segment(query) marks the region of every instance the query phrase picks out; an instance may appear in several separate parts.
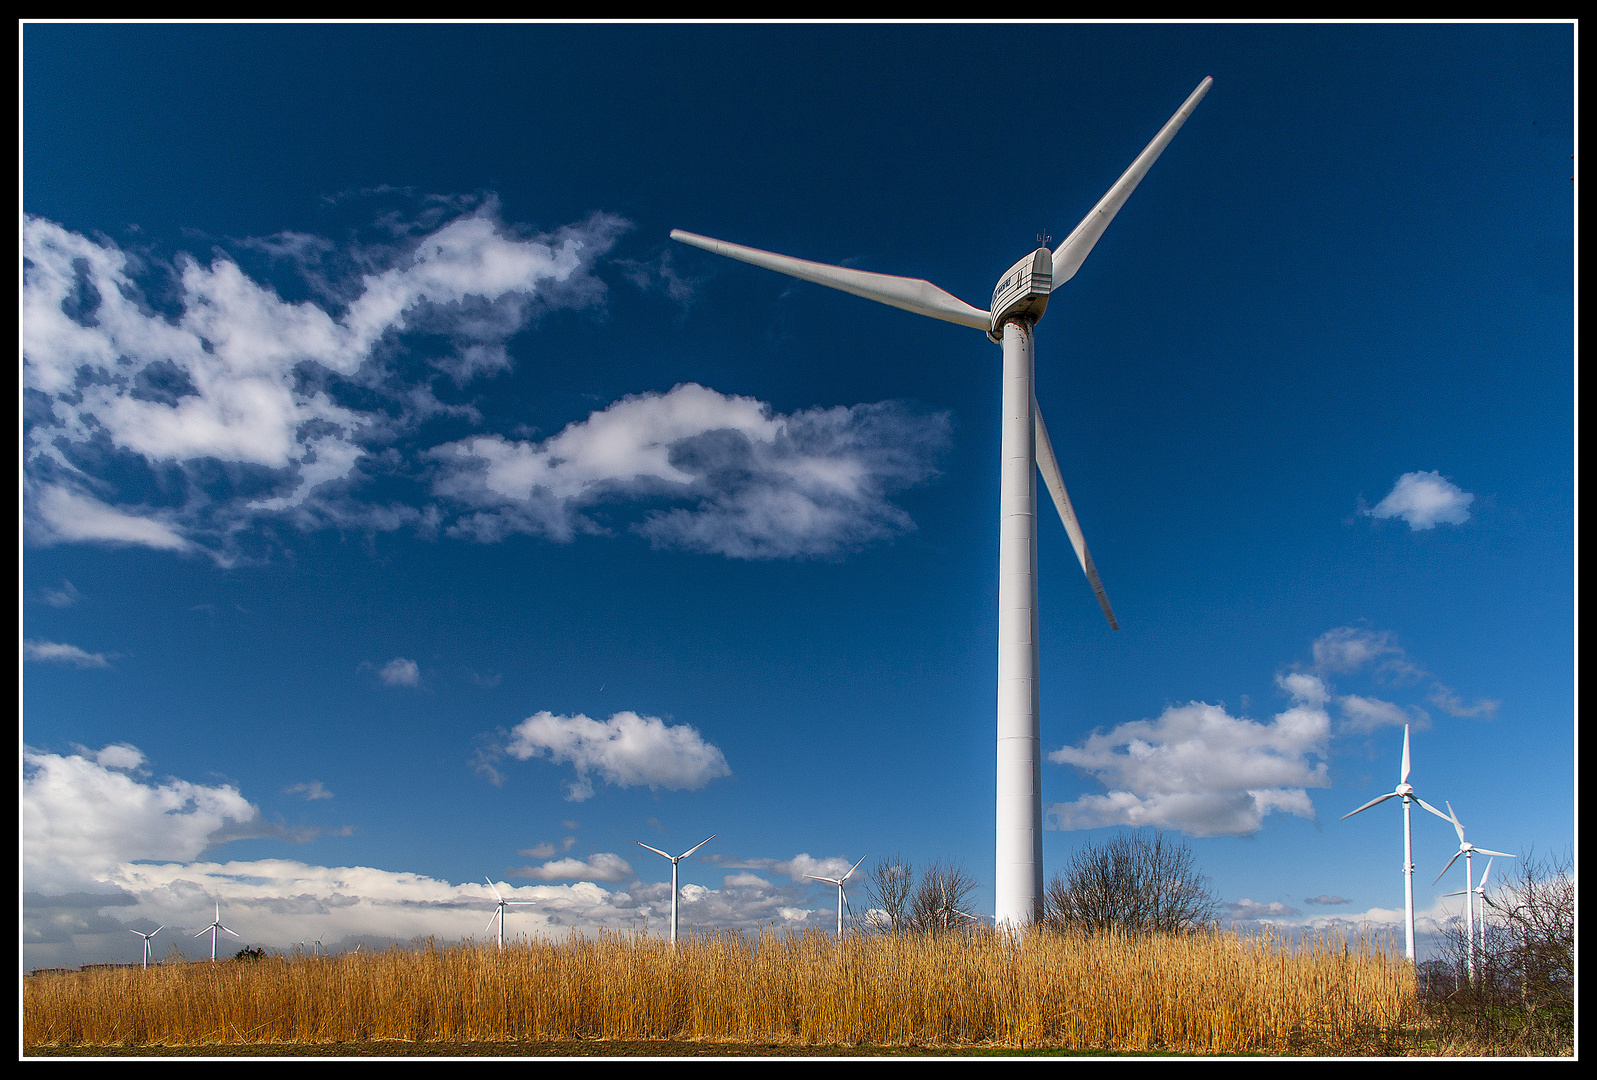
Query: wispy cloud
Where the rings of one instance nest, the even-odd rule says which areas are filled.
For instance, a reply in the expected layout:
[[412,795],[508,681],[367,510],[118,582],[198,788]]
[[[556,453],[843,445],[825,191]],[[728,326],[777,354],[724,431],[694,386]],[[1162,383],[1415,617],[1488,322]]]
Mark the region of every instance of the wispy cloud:
[[81,668],[108,668],[110,664],[106,654],[92,653],[71,644],[29,639],[24,641],[23,649],[24,659],[31,661],[71,664]]
[[443,497],[480,508],[451,527],[451,532],[487,542],[521,531],[567,542],[577,534],[607,531],[593,511],[617,502],[685,502],[691,505],[653,511],[630,527],[658,546],[710,552],[747,560],[833,555],[912,528],[912,521],[886,497],[933,474],[932,462],[947,442],[948,416],[921,413],[895,402],[776,414],[764,403],[686,383],[668,392],[630,395],[539,443],[485,435],[440,446],[433,453],[442,466],[433,491]]
[[41,598],[51,606],[61,608],[70,606],[81,599],[81,595],[70,581],[63,579],[62,586],[59,590],[46,587],[41,590]]
[[1399,477],[1390,493],[1378,505],[1363,512],[1376,519],[1400,518],[1408,523],[1412,531],[1428,530],[1440,523],[1461,524],[1470,518],[1468,508],[1476,496],[1461,489],[1435,471],[1406,473]]
[[619,712],[603,723],[581,714],[561,717],[544,710],[527,718],[509,732],[507,740],[493,747],[478,764],[495,777],[489,758],[501,752],[522,761],[540,757],[575,766],[576,778],[566,785],[568,800],[581,801],[594,795],[593,776],[617,787],[647,786],[652,789],[693,790],[732,773],[722,752],[690,725],[675,724],[629,711]]
[[307,801],[314,801],[334,798],[333,793],[327,790],[321,780],[313,780],[308,782],[291,785],[283,790],[288,794],[302,794]]
[[1235,902],[1225,902],[1221,905],[1229,912],[1232,918],[1237,920],[1266,921],[1302,915],[1300,910],[1278,901],[1262,903],[1244,897]]

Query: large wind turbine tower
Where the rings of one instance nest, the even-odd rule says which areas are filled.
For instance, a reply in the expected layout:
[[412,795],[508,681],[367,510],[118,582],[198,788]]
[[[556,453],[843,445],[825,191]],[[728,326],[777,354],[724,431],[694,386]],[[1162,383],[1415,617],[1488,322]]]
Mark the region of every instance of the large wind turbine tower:
[[1042,820],[1038,674],[1036,554],[1036,471],[1041,471],[1083,569],[1112,628],[1118,626],[1074,515],[1033,393],[1035,328],[1052,292],[1075,274],[1112,219],[1209,89],[1213,79],[1206,77],[1094,208],[1054,252],[1041,246],[1005,271],[994,290],[989,311],[975,308],[929,282],[801,260],[673,229],[671,238],[706,250],[923,315],[982,330],[1003,349],[1000,523],[995,917],[998,924],[1022,929],[1034,922],[1042,896]]

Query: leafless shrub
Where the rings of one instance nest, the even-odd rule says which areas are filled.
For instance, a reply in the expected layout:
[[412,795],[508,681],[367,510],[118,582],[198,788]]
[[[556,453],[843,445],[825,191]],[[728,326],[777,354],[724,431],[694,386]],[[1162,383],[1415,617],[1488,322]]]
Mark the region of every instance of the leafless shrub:
[[1096,934],[1113,929],[1128,934],[1187,932],[1205,927],[1215,918],[1217,907],[1206,880],[1196,869],[1190,847],[1156,830],[1150,838],[1140,833],[1124,833],[1100,845],[1091,842],[1076,852],[1064,872],[1053,877],[1045,890],[1042,917],[1043,925],[1059,930],[1073,929]]

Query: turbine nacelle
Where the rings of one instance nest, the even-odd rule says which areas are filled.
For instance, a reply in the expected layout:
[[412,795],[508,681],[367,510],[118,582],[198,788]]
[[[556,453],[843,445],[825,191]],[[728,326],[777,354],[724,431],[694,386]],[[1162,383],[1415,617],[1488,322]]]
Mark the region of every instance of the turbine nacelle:
[[1411,784],[1403,783],[1396,788],[1394,793],[1406,799],[1414,795],[1414,788]]
[[1034,323],[1042,317],[1052,288],[1053,256],[1044,245],[1020,260],[1009,269],[1000,280],[994,290],[990,307],[992,322],[988,337],[996,343],[1001,343],[1004,323],[1010,319],[1021,318]]

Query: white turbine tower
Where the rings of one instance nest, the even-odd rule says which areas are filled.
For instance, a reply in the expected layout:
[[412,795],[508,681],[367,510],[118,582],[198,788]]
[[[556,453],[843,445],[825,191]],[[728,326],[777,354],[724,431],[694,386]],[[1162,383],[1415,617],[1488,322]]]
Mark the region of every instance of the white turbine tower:
[[838,890],[837,925],[837,938],[841,943],[843,930],[844,890],[844,883],[864,860],[862,859],[856,862],[847,873],[838,878],[830,878],[806,874],[805,877],[814,880],[818,880],[836,885]]
[[497,900],[496,912],[485,929],[492,929],[496,919],[498,923],[498,949],[503,950],[505,909],[509,906],[527,906],[533,904],[533,901],[517,901],[505,899],[494,884],[484,876]]
[[147,969],[151,954],[151,943],[150,939],[164,927],[164,923],[155,930],[147,934],[131,929],[128,931],[139,935],[143,940],[143,961],[141,966],[145,969]]
[[1468,978],[1473,986],[1475,979],[1475,937],[1473,917],[1472,855],[1477,852],[1514,859],[1512,854],[1477,847],[1465,840],[1465,832],[1450,804],[1446,801],[1449,813],[1446,817],[1453,823],[1460,842],[1460,847],[1434,881],[1438,881],[1462,854],[1466,861],[1466,931],[1468,936],[1467,963]]
[[211,936],[211,961],[215,963],[216,957],[217,930],[221,930],[233,936],[238,937],[236,933],[220,924],[219,900],[216,905],[216,912],[213,923],[195,935],[196,939],[209,932]]
[[661,855],[669,860],[672,865],[671,921],[670,942],[673,948],[677,942],[678,932],[679,904],[678,887],[678,863],[709,842],[717,834],[713,834],[704,841],[678,856],[673,857],[665,852],[640,842],[635,842],[647,849]]
[[[1481,928],[1479,936],[1483,953],[1485,944],[1485,898],[1486,886],[1494,860],[1489,858],[1488,865],[1479,883],[1472,889],[1445,894],[1448,897],[1461,895],[1466,897],[1466,903],[1473,906],[1477,897],[1481,900]],[[1473,919],[1473,913],[1467,912],[1466,920],[1468,925]],[[1475,935],[1472,930],[1470,948],[1473,953]]]
[[1417,802],[1426,810],[1446,820],[1452,820],[1415,795],[1413,786],[1408,783],[1410,767],[1409,729],[1405,724],[1403,754],[1399,785],[1391,792],[1370,801],[1338,820],[1344,820],[1393,797],[1400,797],[1403,803],[1404,821],[1404,856],[1403,869],[1405,893],[1405,928],[1406,956],[1410,963],[1415,963],[1415,926],[1414,921],[1412,840],[1410,802]]
[[814,263],[673,229],[672,238],[709,251],[916,313],[981,330],[1003,347],[997,725],[996,922],[1022,929],[1034,921],[1042,894],[1042,820],[1038,674],[1036,556],[1036,470],[1040,470],[1083,569],[1111,627],[1119,629],[1073,511],[1033,393],[1035,323],[1042,317],[1051,291],[1072,278],[1120,208],[1208,90],[1213,80],[1206,77],[1107,193],[1054,252],[1042,246],[1007,270],[995,288],[989,312],[973,307],[927,281]]

